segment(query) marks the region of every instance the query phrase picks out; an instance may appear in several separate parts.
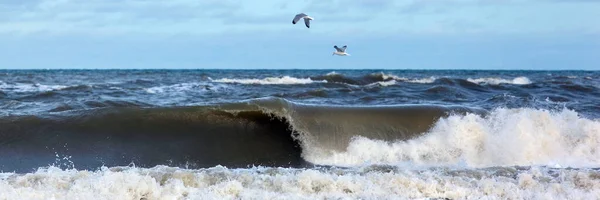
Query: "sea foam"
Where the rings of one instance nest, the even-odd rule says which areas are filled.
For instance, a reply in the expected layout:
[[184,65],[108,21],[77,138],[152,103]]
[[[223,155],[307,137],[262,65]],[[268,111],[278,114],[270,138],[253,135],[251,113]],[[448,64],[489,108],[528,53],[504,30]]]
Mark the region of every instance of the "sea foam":
[[319,82],[324,83],[326,83],[326,81],[313,81],[312,79],[308,78],[297,78],[288,76],[285,76],[281,77],[269,77],[261,79],[235,79],[225,78],[214,80],[212,82],[229,83],[249,84],[270,85],[279,84],[283,85],[300,84],[307,84]]
[[373,140],[362,137],[353,138],[345,151],[324,150],[319,148],[305,149],[304,158],[311,162],[323,165],[346,166],[359,166],[375,164],[407,164],[425,166],[454,166],[477,167],[505,166],[520,165],[535,165],[573,167],[595,167],[600,166],[600,121],[582,118],[575,112],[570,110],[554,111],[522,108],[518,109],[496,109],[484,117],[474,114],[454,115],[438,120],[429,131],[417,138],[406,141],[389,141]]
[[62,170],[54,167],[44,168],[30,174],[0,174],[0,199],[28,200],[45,199],[141,199],[149,200],[168,199],[429,199],[433,198],[468,199],[596,199],[600,194],[600,180],[598,171],[581,169],[558,169],[534,167],[528,168],[511,167],[479,169],[458,169],[434,168],[419,170],[379,166],[373,166],[355,169],[313,169],[267,168],[257,167],[246,169],[230,169],[220,166],[199,170],[192,170],[158,166],[153,168],[103,168],[96,171]]

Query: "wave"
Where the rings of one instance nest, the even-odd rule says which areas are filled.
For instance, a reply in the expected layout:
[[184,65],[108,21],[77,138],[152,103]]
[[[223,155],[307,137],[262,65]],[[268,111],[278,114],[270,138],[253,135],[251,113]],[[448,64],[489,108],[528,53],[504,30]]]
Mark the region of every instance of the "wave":
[[[374,84],[378,82],[387,82],[392,80],[409,83],[428,84],[434,83],[441,78],[433,76],[429,77],[411,78],[401,77],[391,74],[387,74],[382,72],[369,74],[361,77],[347,77],[342,74],[334,72],[332,72],[322,76],[312,77],[312,79],[317,80],[325,80],[331,83],[344,83],[354,85],[365,85]],[[453,79],[446,77],[441,79],[455,80],[459,82],[463,80],[478,84],[488,84],[492,85],[507,84],[524,85],[533,83],[526,77],[518,77],[511,80],[491,77],[492,78],[480,78],[472,79],[474,78],[462,79],[459,78]]]
[[373,73],[359,77],[349,77],[339,73],[334,72],[330,72],[325,75],[321,76],[311,77],[311,79],[316,80],[326,81],[329,83],[340,83],[352,85],[372,85],[379,84],[382,86],[386,86],[391,85],[397,81],[403,82],[416,83],[426,84],[433,83],[436,79],[435,77],[421,78],[406,78],[380,72],[381,73]]
[[432,166],[455,166],[478,167],[506,166],[521,165],[538,165],[562,167],[595,167],[600,166],[600,121],[582,118],[575,112],[568,110],[557,112],[524,108],[520,109],[497,109],[484,116],[471,114],[463,115],[454,115],[438,120],[431,129],[418,138],[410,140],[394,142],[382,140],[375,140],[362,137],[355,137],[344,151],[331,151],[325,155],[307,156],[306,159],[315,163],[340,166],[353,166],[369,164],[396,164],[407,163]]
[[127,107],[86,110],[76,110],[33,116],[11,116],[0,118],[0,157],[13,159],[0,161],[0,167],[5,170],[18,170],[29,169],[45,165],[53,160],[56,153],[70,155],[78,166],[84,168],[92,168],[104,165],[111,166],[125,165],[133,161],[141,166],[154,166],[168,161],[176,166],[193,163],[198,167],[208,167],[220,164],[225,166],[242,167],[249,165],[278,166],[304,166],[309,165],[302,154],[311,155],[312,149],[324,148],[336,150],[344,150],[353,136],[360,136],[384,140],[403,140],[411,138],[426,131],[434,120],[445,115],[449,112],[463,112],[476,110],[468,108],[416,105],[377,107],[346,107],[307,105],[290,102],[283,99],[270,98],[253,100],[247,102],[207,106],[152,108]]
[[415,83],[427,84],[435,82],[438,79],[434,77],[427,77],[429,78],[412,79],[404,78],[400,78],[406,82]]
[[0,81],[0,89],[2,90],[6,90],[16,92],[47,92],[56,90],[60,90],[72,87],[76,87],[76,86],[54,85],[47,85],[36,83],[8,83]]
[[213,80],[213,82],[226,83],[252,84],[266,85],[275,84],[281,84],[285,85],[296,84],[307,84],[319,82],[324,83],[326,83],[326,81],[315,81],[309,78],[297,78],[288,76],[285,76],[281,77],[269,77],[261,79],[235,79],[223,78],[221,79]]
[[77,169],[94,169],[101,166],[123,166],[133,162],[142,167],[149,167],[162,164],[176,166],[210,167],[220,164],[232,167],[246,167],[250,165],[277,166],[304,166],[305,162],[300,157],[300,148],[292,138],[287,124],[283,121],[272,121],[270,116],[257,111],[246,111],[236,115],[211,108],[191,107],[184,108],[147,109],[141,108],[101,109],[83,111],[77,111],[41,116],[16,116],[1,118],[0,123],[0,157],[5,158],[0,160],[0,168],[6,171],[25,171],[42,166],[46,166],[54,161],[56,154],[70,156]]
[[478,78],[474,79],[470,78],[466,79],[470,82],[471,82],[479,84],[486,84],[495,85],[506,84],[525,85],[533,83],[526,77],[517,77],[513,79],[512,80],[499,78]]
[[396,80],[390,80],[388,81],[380,81],[373,83],[372,83],[367,86],[380,86],[384,87],[388,86],[395,85],[397,84]]
[[164,86],[158,86],[147,88],[145,90],[146,92],[151,94],[168,93],[173,93],[187,91],[194,91],[198,92],[216,90],[220,90],[225,88],[225,86],[218,85],[214,85],[200,82],[195,82],[191,83],[182,83]]
[[193,170],[160,166],[149,169],[134,167],[103,168],[95,171],[63,170],[53,167],[38,170],[33,173],[24,174],[0,173],[1,199],[188,199],[399,199],[551,199],[596,199],[600,193],[597,170],[588,170],[514,167],[461,170],[440,168],[415,170],[403,169],[386,166],[376,166],[357,169],[303,169],[254,167],[247,169],[229,169],[221,166],[198,170]]
[[52,162],[57,154],[72,156],[72,160],[78,167],[91,169],[101,166],[122,166],[133,162],[142,167],[150,167],[158,165],[206,167],[221,165],[232,167],[245,167],[250,165],[299,167],[317,165],[354,167],[377,164],[405,164],[421,166],[454,166],[481,167],[523,165],[538,165],[579,167],[596,166],[600,165],[600,122],[583,118],[572,110],[554,111],[531,109],[497,109],[490,111],[467,107],[426,105],[401,105],[361,107],[355,106],[330,106],[302,104],[276,98],[264,98],[235,103],[207,106],[152,108],[118,108],[72,111],[36,116],[11,116],[0,118],[0,157],[9,159],[0,161],[0,167],[5,170],[25,170],[45,165]]
[[147,88],[144,90],[148,93],[154,94],[159,93],[190,90],[207,90],[207,85],[200,83],[180,83],[182,84],[177,84],[166,86],[158,86]]
[[414,83],[427,84],[434,83],[437,79],[436,77],[430,76],[432,77],[418,78],[411,78],[399,77],[395,75],[388,74],[382,73],[375,73],[368,76],[380,77],[384,79],[385,80],[395,80],[405,82]]
[[[300,84],[323,83],[337,84],[358,85],[358,86],[365,85],[373,86],[374,85],[386,86],[393,85],[397,82],[424,84],[436,83],[440,78],[434,76],[429,77],[411,78],[401,77],[391,74],[386,74],[382,72],[378,73],[373,73],[362,76],[356,77],[347,76],[343,74],[335,72],[331,72],[324,75],[305,78],[300,78],[288,76],[278,77],[269,77],[261,79],[235,79],[225,78],[214,80],[211,82],[228,83],[251,84],[268,85],[279,84],[283,85],[288,84]],[[526,77],[517,77],[512,80],[492,77],[486,78],[469,78],[465,79],[455,78],[450,78],[446,77],[441,79],[451,80],[451,82],[458,82],[467,81],[472,83],[481,84],[497,85],[504,84],[525,85],[533,83]]]
[[[423,84],[429,84],[434,83],[440,79],[440,78],[433,76],[429,77],[411,78],[401,77],[391,74],[387,74],[382,72],[369,74],[361,77],[348,77],[342,74],[334,72],[332,72],[323,76],[311,77],[311,79],[316,80],[324,80],[330,83],[343,83],[353,85],[370,85],[378,83],[387,82],[394,80],[400,82]],[[471,78],[466,79],[454,78],[450,78],[446,77],[441,79],[451,80],[451,82],[456,82],[467,81],[472,83],[481,84],[488,84],[492,85],[507,84],[524,85],[533,83],[526,77],[518,77],[511,80],[491,77],[492,78],[477,78],[475,79]]]
[[212,82],[225,83],[251,84],[262,85],[288,85],[301,84],[324,83],[336,84],[361,85],[367,85],[371,86],[375,85],[384,86],[394,85],[398,81],[403,82],[427,84],[432,83],[437,79],[435,77],[423,78],[411,78],[413,79],[399,77],[382,73],[374,73],[359,77],[348,77],[342,74],[334,72],[331,72],[324,75],[305,78],[301,78],[288,76],[276,77],[267,77],[262,79],[252,78],[241,79],[233,78],[223,78],[214,80],[210,79]]

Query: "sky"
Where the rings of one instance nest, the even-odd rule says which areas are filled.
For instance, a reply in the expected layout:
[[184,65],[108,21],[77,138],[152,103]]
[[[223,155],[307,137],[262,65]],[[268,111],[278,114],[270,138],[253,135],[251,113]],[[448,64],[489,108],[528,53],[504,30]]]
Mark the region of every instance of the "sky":
[[[600,0],[294,0],[168,0],[0,0],[0,69],[133,68],[198,69],[212,68],[259,69],[447,69],[600,70]],[[293,16],[302,11],[314,18],[309,29],[301,23],[291,24]],[[332,55],[334,45],[348,45],[347,52],[352,56],[342,57]]]

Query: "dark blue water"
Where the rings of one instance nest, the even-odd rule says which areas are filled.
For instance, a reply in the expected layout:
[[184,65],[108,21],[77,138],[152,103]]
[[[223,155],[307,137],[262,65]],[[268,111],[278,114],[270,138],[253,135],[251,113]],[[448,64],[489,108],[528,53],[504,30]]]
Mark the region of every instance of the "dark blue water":
[[452,70],[445,71],[431,70],[424,71],[412,70],[13,70],[1,70],[0,75],[0,106],[2,115],[33,114],[94,108],[121,107],[162,107],[215,104],[267,97],[278,97],[293,101],[318,104],[351,105],[435,104],[473,106],[489,109],[499,107],[515,108],[520,107],[550,108],[565,107],[595,118],[599,116],[600,106],[600,71],[486,71]]

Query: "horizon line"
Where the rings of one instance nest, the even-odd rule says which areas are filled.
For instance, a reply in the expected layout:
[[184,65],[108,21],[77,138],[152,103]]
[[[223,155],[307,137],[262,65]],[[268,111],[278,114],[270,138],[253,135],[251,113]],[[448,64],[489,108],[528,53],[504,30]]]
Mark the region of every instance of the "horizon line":
[[467,71],[465,70],[472,71],[600,71],[600,70],[588,69],[474,69],[462,68],[450,69],[438,68],[420,69],[406,68],[402,69],[400,68],[396,69],[388,68],[360,68],[356,69],[338,68],[322,68],[318,69],[312,68],[27,68],[23,69],[13,68],[0,68],[0,71],[7,71],[14,70],[18,71],[37,70],[45,70],[49,71],[58,70],[95,70],[99,71],[118,70],[311,70],[315,71],[330,70],[342,70],[346,71],[359,70],[396,70],[419,71]]

